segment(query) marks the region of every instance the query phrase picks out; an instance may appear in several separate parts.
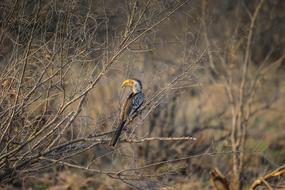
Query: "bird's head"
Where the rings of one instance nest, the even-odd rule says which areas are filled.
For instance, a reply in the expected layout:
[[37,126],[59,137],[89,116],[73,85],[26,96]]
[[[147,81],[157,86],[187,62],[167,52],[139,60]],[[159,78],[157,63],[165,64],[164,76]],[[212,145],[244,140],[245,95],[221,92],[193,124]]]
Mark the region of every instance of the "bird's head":
[[126,87],[128,86],[132,88],[133,93],[137,93],[142,92],[142,82],[140,80],[136,79],[126,79],[128,80],[124,80],[122,84],[122,87]]

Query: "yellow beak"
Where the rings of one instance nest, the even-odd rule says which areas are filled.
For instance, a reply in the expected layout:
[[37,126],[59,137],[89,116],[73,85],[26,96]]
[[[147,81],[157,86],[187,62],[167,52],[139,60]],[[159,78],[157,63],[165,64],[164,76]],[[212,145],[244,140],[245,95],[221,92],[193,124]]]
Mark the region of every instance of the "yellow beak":
[[126,79],[128,80],[124,80],[121,87],[130,86],[132,86],[134,83],[135,82],[131,79]]

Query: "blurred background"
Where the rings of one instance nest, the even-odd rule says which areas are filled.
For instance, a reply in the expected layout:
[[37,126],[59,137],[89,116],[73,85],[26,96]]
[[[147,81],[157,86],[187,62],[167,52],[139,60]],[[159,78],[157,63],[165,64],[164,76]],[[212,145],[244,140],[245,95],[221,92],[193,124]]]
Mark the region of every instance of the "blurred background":
[[[1,93],[0,116],[1,121],[0,164],[1,188],[6,189],[162,189],[285,189],[284,173],[285,155],[285,77],[284,73],[285,69],[285,4],[283,0],[245,1],[198,0],[188,1],[166,0],[144,1],[126,0],[122,1],[110,0],[50,0],[1,0],[0,5],[0,69]],[[147,104],[140,114],[128,127],[131,132],[122,135],[123,139],[143,139],[149,137],[194,137],[198,140],[149,141],[134,143],[122,142],[114,149],[110,148],[106,142],[110,136],[110,132],[116,128],[119,112],[124,100],[131,91],[121,88],[122,81],[128,78],[137,78],[142,81]],[[255,181],[262,176],[266,182]]]

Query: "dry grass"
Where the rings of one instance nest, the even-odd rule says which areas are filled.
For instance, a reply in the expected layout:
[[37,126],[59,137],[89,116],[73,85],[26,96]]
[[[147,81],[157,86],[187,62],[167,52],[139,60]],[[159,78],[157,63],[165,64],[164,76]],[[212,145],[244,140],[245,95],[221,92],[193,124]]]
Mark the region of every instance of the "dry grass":
[[[285,163],[284,119],[283,114],[285,110],[284,47],[278,43],[284,39],[279,29],[273,28],[273,23],[279,23],[279,16],[273,14],[278,6],[266,1],[262,6],[257,2],[230,4],[219,1],[215,1],[219,6],[210,1],[192,2],[188,3],[165,1],[128,1],[115,4],[112,0],[91,2],[87,1],[61,2],[42,0],[41,4],[32,4],[27,1],[4,1],[0,6],[4,10],[0,13],[7,21],[1,22],[0,45],[0,130],[0,165],[1,189],[101,189],[214,189],[210,173],[216,168],[230,184],[232,189],[240,185],[239,189],[247,188],[259,177]],[[123,102],[130,91],[120,88],[121,81],[130,77],[141,78],[147,100],[138,117],[128,125],[129,132],[123,133],[121,143],[115,148],[110,148],[106,143],[117,124],[118,115]],[[269,186],[284,185],[281,178],[269,180]],[[243,165],[238,172],[233,169],[235,156]],[[197,141],[185,141],[182,137],[194,136]],[[236,185],[234,179],[237,175],[242,183]],[[167,141],[162,137],[179,137]],[[267,37],[274,33],[277,40]],[[272,12],[271,20],[264,16]],[[252,14],[261,6],[259,14]],[[264,45],[266,40],[272,42]],[[250,29],[250,24],[255,25]]]

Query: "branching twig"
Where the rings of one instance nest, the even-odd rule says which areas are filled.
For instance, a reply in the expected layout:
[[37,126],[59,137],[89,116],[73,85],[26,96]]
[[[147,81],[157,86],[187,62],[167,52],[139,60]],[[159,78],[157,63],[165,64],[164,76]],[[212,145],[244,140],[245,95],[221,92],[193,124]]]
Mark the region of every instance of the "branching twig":
[[253,182],[250,188],[250,190],[254,190],[255,189],[263,183],[270,189],[269,186],[270,188],[270,186],[267,181],[274,178],[279,177],[283,175],[285,175],[285,165],[283,165],[273,171],[268,173],[269,174],[264,175],[264,176],[257,179]]

